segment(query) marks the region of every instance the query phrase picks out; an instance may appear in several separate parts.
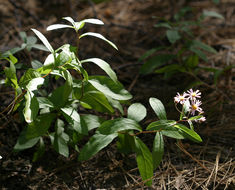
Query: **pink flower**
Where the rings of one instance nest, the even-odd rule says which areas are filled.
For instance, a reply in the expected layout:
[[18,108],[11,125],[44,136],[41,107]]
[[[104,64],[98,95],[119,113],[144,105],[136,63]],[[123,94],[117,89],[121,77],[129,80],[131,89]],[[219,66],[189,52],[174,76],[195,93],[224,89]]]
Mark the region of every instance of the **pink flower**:
[[201,123],[206,121],[206,118],[204,116],[200,118],[195,121]]
[[188,95],[184,92],[182,95],[178,93],[177,94],[174,98],[174,102],[177,103],[184,104],[187,99],[186,96]]
[[202,107],[201,109],[200,106],[202,104],[201,101],[197,100],[193,101],[192,102],[190,108],[190,113],[191,111],[192,115],[195,115],[195,111],[198,111],[199,113],[203,113]]
[[187,94],[191,100],[196,100],[196,98],[201,98],[201,92],[199,90],[193,91],[193,89],[191,89],[187,91]]

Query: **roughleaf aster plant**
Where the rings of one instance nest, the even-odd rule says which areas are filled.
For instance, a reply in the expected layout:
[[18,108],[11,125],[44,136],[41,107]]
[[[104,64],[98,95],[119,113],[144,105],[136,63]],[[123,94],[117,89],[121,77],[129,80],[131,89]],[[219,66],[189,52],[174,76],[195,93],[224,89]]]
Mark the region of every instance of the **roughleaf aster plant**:
[[[202,102],[199,100],[197,99],[201,98],[201,93],[199,90],[193,91],[195,90],[191,89],[186,92],[183,92],[183,94],[177,93],[177,94],[174,98],[174,103],[175,101],[176,108],[181,114],[181,119],[184,118],[188,118],[190,114],[194,116],[195,116],[195,113],[198,112],[198,118],[195,118],[194,121],[202,123],[201,122],[207,121],[206,120],[206,118],[200,114],[203,114],[204,112],[200,106],[202,105]],[[179,103],[183,105],[182,111],[181,111],[177,108],[177,104]],[[185,115],[188,114],[187,116]]]

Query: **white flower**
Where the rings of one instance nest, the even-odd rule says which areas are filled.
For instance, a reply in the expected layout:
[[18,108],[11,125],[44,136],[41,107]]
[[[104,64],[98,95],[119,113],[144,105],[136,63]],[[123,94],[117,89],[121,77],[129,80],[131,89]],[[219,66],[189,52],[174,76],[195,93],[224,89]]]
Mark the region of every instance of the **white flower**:
[[2,159],[2,156],[0,156],[0,159]]
[[195,121],[201,123],[206,121],[206,118],[204,116],[200,118]]
[[187,94],[191,100],[196,100],[196,98],[201,98],[201,92],[199,90],[193,91],[193,89],[191,89],[187,91]]
[[174,102],[177,103],[184,104],[184,102],[188,99],[186,98],[187,94],[184,92],[182,95],[178,93],[177,94],[174,98]]
[[202,107],[201,109],[200,106],[202,104],[201,101],[197,100],[194,101],[193,100],[190,107],[190,111],[192,115],[195,115],[195,111],[198,111],[199,113],[203,113]]

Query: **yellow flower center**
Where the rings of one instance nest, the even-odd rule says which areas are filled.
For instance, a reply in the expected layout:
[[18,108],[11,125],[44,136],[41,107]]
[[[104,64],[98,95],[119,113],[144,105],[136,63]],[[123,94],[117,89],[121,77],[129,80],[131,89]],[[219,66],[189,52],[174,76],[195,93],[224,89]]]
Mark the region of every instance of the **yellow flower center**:
[[183,101],[185,99],[183,98],[185,97],[181,96],[179,97],[180,101]]
[[193,104],[192,107],[193,110],[197,110],[198,106],[195,104]]
[[196,93],[194,92],[190,95],[193,97],[197,96],[196,95]]

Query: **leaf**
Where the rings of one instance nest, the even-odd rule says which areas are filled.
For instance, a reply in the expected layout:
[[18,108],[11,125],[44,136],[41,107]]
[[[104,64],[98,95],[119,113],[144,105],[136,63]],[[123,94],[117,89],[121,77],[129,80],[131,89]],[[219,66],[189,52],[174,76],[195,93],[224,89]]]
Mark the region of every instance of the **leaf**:
[[66,108],[61,108],[61,110],[62,112],[73,120],[77,122],[80,122],[80,117],[77,111],[72,107],[64,107]]
[[85,108],[97,110],[97,111],[102,112],[114,113],[114,110],[107,99],[104,95],[104,94],[100,92],[95,90],[96,91],[89,91],[84,93],[84,95],[80,101],[81,101],[81,105]]
[[127,133],[123,134],[119,133],[118,136],[117,148],[119,152],[123,153],[128,155],[128,154],[132,153],[135,147],[134,136],[132,136]]
[[200,57],[200,58],[206,62],[208,62],[207,56],[200,50],[194,47],[190,47],[190,49],[189,47],[190,51],[194,52],[194,53]]
[[160,121],[156,121],[151,123],[147,126],[146,130],[162,130],[160,129],[165,130],[169,130],[169,128],[176,124],[176,121],[172,120],[158,120]]
[[178,31],[174,30],[167,30],[166,33],[166,35],[170,43],[174,44],[177,40],[181,39],[181,37]]
[[88,82],[92,85],[98,90],[108,96],[111,97],[116,100],[128,100],[132,98],[132,95],[126,90],[125,90],[120,82],[115,82],[109,78],[105,76],[92,76],[91,78],[90,76]]
[[153,142],[153,149],[152,154],[153,164],[153,168],[154,170],[159,166],[163,156],[164,152],[164,143],[163,136],[161,132],[157,132],[155,136],[155,138]]
[[111,79],[115,82],[117,82],[117,78],[116,74],[112,69],[109,64],[102,60],[103,59],[96,58],[92,58],[90,59],[82,60],[81,63],[91,62],[97,65],[106,72]]
[[160,54],[162,55],[157,55],[151,58],[144,63],[141,68],[140,71],[142,74],[146,74],[150,73],[155,70],[154,69],[167,63],[176,57],[174,56],[176,55],[170,54]]
[[[33,69],[37,69],[43,66],[43,64],[37,60],[33,60],[31,63]],[[26,71],[27,72],[29,69]]]
[[197,40],[193,40],[192,45],[194,47],[196,47],[206,51],[212,53],[216,54],[217,52],[215,49],[208,45],[202,42]]
[[162,27],[170,29],[172,29],[172,27],[169,23],[163,22],[165,23],[159,23],[154,25],[154,27],[159,28],[157,27]]
[[104,120],[104,119],[101,118],[95,115],[88,114],[86,115],[82,115],[80,116],[81,122],[82,134],[87,135],[88,135],[88,131],[92,130],[93,129],[97,128],[101,125]]
[[26,130],[26,136],[29,140],[30,139],[42,136],[46,134],[48,130],[51,125],[52,121],[55,119],[56,115],[51,113],[47,114],[46,114],[38,116],[33,122],[29,124]]
[[156,73],[165,73],[180,72],[186,72],[186,70],[184,66],[177,64],[169,64],[171,65],[167,65],[161,68],[154,71]]
[[182,133],[182,132],[175,128],[171,127],[172,128],[168,128],[162,131],[161,130],[162,135],[172,138],[179,139],[184,139],[185,137]]
[[[113,113],[114,111],[114,109],[113,109],[105,95],[101,92],[96,90],[90,83],[84,83],[83,86],[83,90],[82,87],[81,82],[75,81],[74,80],[73,92],[73,96],[74,98],[79,100],[81,105],[85,108],[89,109],[93,109],[98,111],[100,112],[104,112]],[[82,93],[83,91],[83,95],[82,97]]]
[[44,51],[50,52],[48,49],[48,48],[41,44],[31,44],[26,47],[30,49],[33,48]]
[[67,137],[67,134],[65,133],[60,134],[62,135],[55,135],[54,140],[53,146],[58,153],[66,157],[70,156],[69,155],[69,150],[68,145],[66,139],[62,136],[66,135]]
[[50,52],[53,53],[54,51],[52,47],[48,41],[42,33],[35,29],[31,29],[38,37],[43,43]]
[[87,36],[91,36],[99,38],[105,41],[111,45],[111,46],[117,50],[118,50],[117,46],[112,42],[105,38],[105,37],[98,33],[90,32],[88,32],[83,34],[78,38],[81,39],[83,37]]
[[[24,74],[21,78],[19,82],[19,85],[24,88],[26,88],[26,86],[32,79],[36,78],[41,77],[41,74],[37,71],[35,69],[29,68]],[[40,78],[39,80],[41,80]]]
[[135,103],[131,105],[128,109],[128,114],[127,114],[129,119],[132,119],[136,121],[136,122],[140,122],[141,121],[146,117],[147,111],[145,107],[140,103]]
[[31,94],[29,91],[25,94],[25,99],[26,101],[25,106],[23,112],[24,117],[26,122],[29,123],[33,122],[34,120],[37,116],[39,109],[39,104],[36,97],[35,97],[32,92]]
[[95,24],[99,25],[103,25],[104,24],[101,20],[97,19],[87,19],[83,20],[79,22],[75,22],[75,30],[77,31],[84,27],[85,23]]
[[69,21],[75,28],[75,21],[70,17],[63,17],[62,19]]
[[191,130],[185,126],[181,124],[178,124],[174,125],[174,127],[179,129],[183,131],[183,132],[187,134],[187,136],[184,136],[187,138],[196,142],[202,142],[202,139],[201,138],[195,131]]
[[93,24],[100,25],[104,25],[104,24],[101,20],[92,18],[90,19],[85,19],[79,22],[81,22]]
[[210,11],[204,10],[202,15],[205,17],[213,17],[221,19],[225,20],[224,19],[224,17],[220,14],[214,11]]
[[135,145],[136,159],[139,171],[143,181],[148,180],[145,184],[149,186],[151,186],[152,182],[153,172],[153,164],[152,155],[147,146],[137,137],[135,139]]
[[35,162],[39,160],[39,158],[41,158],[45,152],[45,145],[42,137],[41,139],[40,137],[39,146],[36,152],[35,151],[33,157],[32,161]]
[[121,131],[129,130],[133,130],[142,131],[142,129],[140,125],[135,121],[131,119],[125,118],[116,118],[118,119],[110,120],[103,122],[97,130],[100,134],[108,135],[111,134],[117,133]]
[[74,28],[72,26],[63,24],[54,24],[49,26],[48,26],[46,30],[49,31],[58,29],[67,28]]
[[30,139],[26,138],[26,130],[23,130],[20,134],[14,147],[14,151],[19,151],[33,147],[38,142],[40,138],[38,137]]
[[116,133],[108,135],[104,135],[99,133],[97,133],[90,138],[90,139],[85,145],[81,151],[79,157],[78,156],[79,161],[82,161],[87,160],[93,156],[98,152],[101,150],[113,141],[113,139],[117,137],[118,134]]
[[32,91],[37,90],[38,86],[42,85],[44,82],[44,78],[40,77],[36,77],[38,78],[34,78],[26,85],[26,89],[29,91]]
[[149,100],[149,102],[156,115],[157,115],[160,120],[165,120],[167,119],[166,112],[164,106],[160,100],[156,98],[151,97]]

